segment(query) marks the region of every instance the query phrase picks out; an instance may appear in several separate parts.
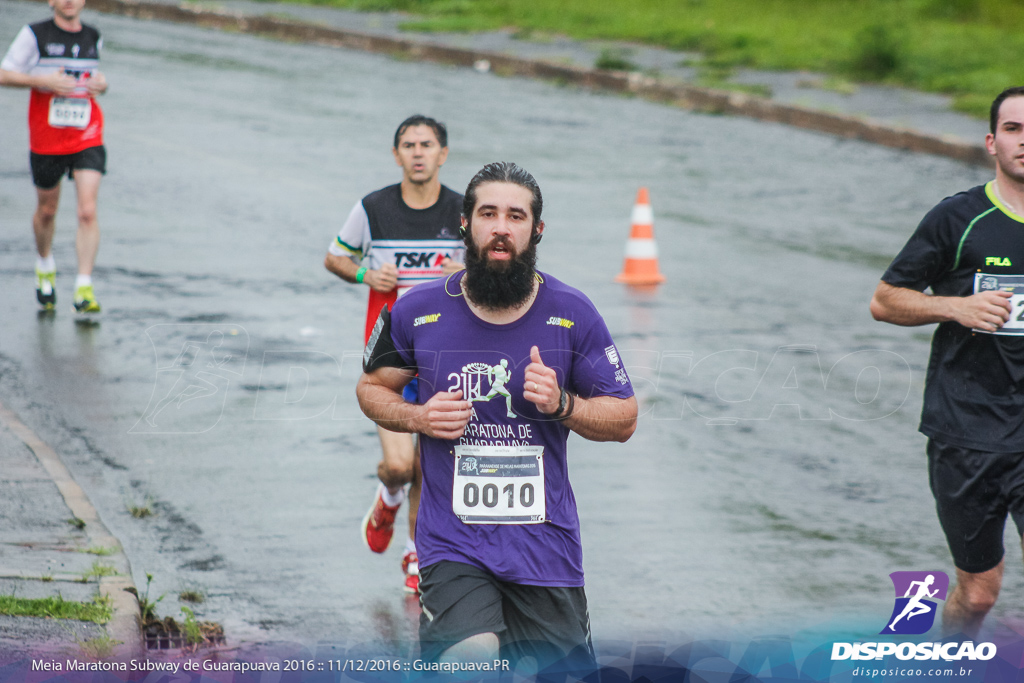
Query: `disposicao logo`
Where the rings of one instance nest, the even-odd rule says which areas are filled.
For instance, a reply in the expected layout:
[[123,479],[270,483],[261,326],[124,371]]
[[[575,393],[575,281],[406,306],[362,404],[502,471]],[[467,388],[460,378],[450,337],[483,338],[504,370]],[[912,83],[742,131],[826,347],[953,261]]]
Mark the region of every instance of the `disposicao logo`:
[[894,586],[896,598],[893,611],[885,627],[879,634],[891,634],[914,635],[924,634],[932,628],[937,611],[937,602],[933,599],[946,600],[949,584],[948,576],[942,571],[900,571],[889,574]]
[[[889,574],[895,589],[895,603],[892,613],[880,635],[920,635],[930,630],[934,623],[938,605],[936,600],[946,600],[949,586],[948,576],[942,571],[902,571]],[[879,660],[887,656],[894,656],[900,660],[986,661],[996,656],[997,649],[994,643],[951,642],[877,642],[833,643],[831,660]]]

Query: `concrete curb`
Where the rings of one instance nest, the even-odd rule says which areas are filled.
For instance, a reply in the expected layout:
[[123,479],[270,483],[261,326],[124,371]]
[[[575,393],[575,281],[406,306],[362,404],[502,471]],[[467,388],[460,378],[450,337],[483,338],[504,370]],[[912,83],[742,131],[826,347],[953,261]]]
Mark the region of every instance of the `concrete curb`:
[[609,71],[557,64],[495,53],[445,46],[425,41],[389,37],[265,16],[255,16],[140,0],[89,0],[90,9],[139,19],[160,20],[259,35],[279,39],[340,47],[412,59],[469,67],[486,62],[489,69],[500,75],[530,77],[572,84],[591,89],[626,93],[689,110],[740,116],[821,132],[843,138],[860,140],[893,148],[937,155],[972,164],[991,166],[992,160],[983,146],[862,119],[779,102],[747,94],[665,82],[637,73]]
[[[74,515],[86,523],[85,530],[91,545],[116,549],[109,559],[113,561],[121,575],[102,577],[99,583],[99,594],[111,600],[112,616],[105,628],[109,636],[121,643],[114,649],[114,657],[119,660],[144,659],[146,655],[139,607],[131,574],[130,564],[120,543],[103,524],[95,508],[84,492],[71,475],[57,453],[41,439],[11,411],[0,402],[0,422],[30,449],[51,478]],[[19,579],[25,576],[19,572]]]

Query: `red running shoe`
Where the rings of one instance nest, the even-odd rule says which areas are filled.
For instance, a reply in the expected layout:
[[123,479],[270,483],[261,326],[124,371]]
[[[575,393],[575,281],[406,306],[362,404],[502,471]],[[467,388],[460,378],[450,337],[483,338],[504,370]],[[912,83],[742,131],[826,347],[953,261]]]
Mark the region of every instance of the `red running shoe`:
[[373,504],[362,521],[362,533],[364,540],[371,551],[378,553],[384,553],[387,549],[393,535],[395,516],[400,506],[388,506],[382,501],[383,484],[378,490]]
[[405,591],[409,593],[415,594],[419,593],[419,577],[417,553],[410,551],[406,551],[402,560],[402,568],[405,575]]

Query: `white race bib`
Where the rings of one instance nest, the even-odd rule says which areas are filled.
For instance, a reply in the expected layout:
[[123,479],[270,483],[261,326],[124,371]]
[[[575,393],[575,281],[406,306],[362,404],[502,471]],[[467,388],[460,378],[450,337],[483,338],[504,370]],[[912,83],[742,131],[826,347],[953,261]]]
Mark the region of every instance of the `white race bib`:
[[453,511],[465,524],[535,524],[544,522],[546,507],[544,481],[543,446],[498,446],[456,445],[455,450],[455,466],[453,490]]
[[1010,317],[999,330],[995,331],[975,329],[973,331],[983,333],[1010,336],[1017,336],[1024,335],[1024,275],[997,275],[981,273],[975,273],[974,293],[986,291],[1006,291],[1011,293],[1010,301],[1011,307]]
[[48,122],[52,127],[74,128],[85,129],[89,124],[91,117],[91,101],[86,98],[71,98],[54,96],[50,102]]

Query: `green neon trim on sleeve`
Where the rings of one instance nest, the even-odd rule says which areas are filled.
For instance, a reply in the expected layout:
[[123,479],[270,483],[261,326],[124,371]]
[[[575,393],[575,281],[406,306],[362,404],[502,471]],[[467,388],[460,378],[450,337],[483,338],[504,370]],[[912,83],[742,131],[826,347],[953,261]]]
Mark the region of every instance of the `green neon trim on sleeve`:
[[969,234],[976,223],[983,218],[997,209],[997,206],[993,206],[973,219],[969,224],[959,242],[954,263],[951,270],[958,268],[960,262],[963,246]]
[[336,243],[343,249],[354,255],[361,256],[363,250],[355,248],[341,240],[339,235],[336,239]]

